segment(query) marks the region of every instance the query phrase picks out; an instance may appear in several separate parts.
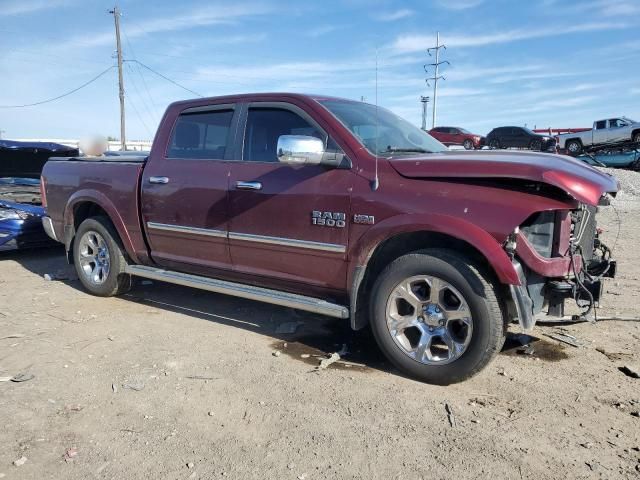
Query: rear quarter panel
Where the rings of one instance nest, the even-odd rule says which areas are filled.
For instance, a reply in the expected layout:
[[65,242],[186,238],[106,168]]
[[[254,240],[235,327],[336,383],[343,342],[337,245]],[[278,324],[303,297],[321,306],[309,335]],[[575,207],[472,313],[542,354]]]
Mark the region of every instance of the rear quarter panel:
[[114,225],[129,256],[137,263],[142,254],[146,255],[146,247],[140,226],[138,197],[139,181],[144,163],[138,162],[74,160],[68,161],[54,160],[46,163],[42,175],[46,184],[47,214],[51,217],[57,237],[62,240],[65,238],[65,226],[74,225],[75,208],[83,202],[93,202],[105,211]]

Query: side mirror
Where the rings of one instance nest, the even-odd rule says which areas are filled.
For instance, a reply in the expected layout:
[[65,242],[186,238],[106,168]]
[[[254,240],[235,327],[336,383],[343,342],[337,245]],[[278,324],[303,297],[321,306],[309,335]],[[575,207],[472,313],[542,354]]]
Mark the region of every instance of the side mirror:
[[303,135],[283,135],[278,138],[277,147],[277,157],[279,162],[288,164],[297,165],[309,164],[310,165],[318,165],[322,163],[323,157],[325,152],[324,147],[324,142],[316,137]]

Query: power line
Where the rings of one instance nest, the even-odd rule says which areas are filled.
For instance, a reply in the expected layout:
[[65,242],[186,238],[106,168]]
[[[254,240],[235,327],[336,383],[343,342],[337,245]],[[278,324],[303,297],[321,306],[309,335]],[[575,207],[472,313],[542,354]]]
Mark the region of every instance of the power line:
[[[155,122],[155,116],[149,108],[145,99],[142,95],[133,76],[133,68],[130,64],[126,64],[127,67],[128,77],[131,82],[130,82],[134,89],[138,97],[142,104],[147,115],[151,120],[151,121]],[[130,92],[126,92],[130,95]]]
[[147,124],[144,120],[133,101],[133,97],[130,95],[128,95],[129,104],[133,107],[133,109],[137,116],[149,135],[152,136],[153,134]]
[[0,108],[19,108],[35,106],[51,102],[63,98],[72,94],[78,91],[94,82],[100,78],[108,72],[114,68],[114,66],[110,66],[110,67],[103,71],[99,74],[90,80],[76,88],[61,95],[45,100],[33,103],[28,104],[14,105],[0,105]]
[[[145,92],[146,90],[147,97],[150,103],[151,109],[148,108],[146,100],[140,95],[144,106],[147,111],[155,122],[155,118],[160,116],[157,111],[155,102],[151,95],[141,69],[139,65],[135,63],[135,70],[132,65],[128,64],[129,71],[133,74],[134,70],[138,75],[142,81]],[[131,56],[135,59],[137,56],[134,51],[133,47],[125,30],[123,30],[123,34],[126,42],[131,53]],[[134,82],[135,87],[135,82],[132,77],[132,82]],[[154,110],[152,115],[150,110]]]
[[183,89],[200,97],[204,96],[199,93],[194,91],[178,83],[166,76],[160,73],[148,66],[139,61],[134,59],[135,60],[125,60],[128,62],[133,62],[143,67],[162,78],[179,87]]

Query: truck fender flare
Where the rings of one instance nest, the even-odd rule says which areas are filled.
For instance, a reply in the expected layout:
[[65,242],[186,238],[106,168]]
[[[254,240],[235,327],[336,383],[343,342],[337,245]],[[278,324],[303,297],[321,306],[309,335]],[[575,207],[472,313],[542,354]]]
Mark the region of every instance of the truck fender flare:
[[[132,241],[122,218],[113,204],[105,194],[96,190],[84,189],[76,192],[69,198],[64,214],[65,246],[69,248],[71,238],[75,235],[74,220],[74,210],[76,205],[80,203],[87,202],[93,203],[97,205],[105,211],[116,229],[125,250],[131,259],[137,263],[137,257],[134,250]],[[71,237],[67,241],[67,230],[70,226],[72,230]]]
[[475,248],[483,255],[501,283],[507,285],[519,286],[521,282],[518,273],[509,256],[500,243],[491,235],[479,227],[465,220],[444,215],[434,214],[428,214],[420,215],[409,214],[395,216],[384,220],[370,229],[360,238],[355,246],[350,261],[348,285],[351,285],[350,298],[351,322],[354,329],[363,326],[361,321],[356,318],[357,310],[358,292],[365,275],[367,267],[377,248],[388,240],[399,234],[425,232],[444,234],[466,242]]

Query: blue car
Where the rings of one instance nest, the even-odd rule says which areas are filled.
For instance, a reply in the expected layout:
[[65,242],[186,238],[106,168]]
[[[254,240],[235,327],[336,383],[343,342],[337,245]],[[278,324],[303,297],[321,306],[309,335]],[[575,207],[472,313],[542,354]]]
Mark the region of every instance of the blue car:
[[41,218],[46,213],[40,202],[39,181],[34,179],[16,178],[0,178],[0,251],[37,247],[49,245],[54,245],[42,228]]

